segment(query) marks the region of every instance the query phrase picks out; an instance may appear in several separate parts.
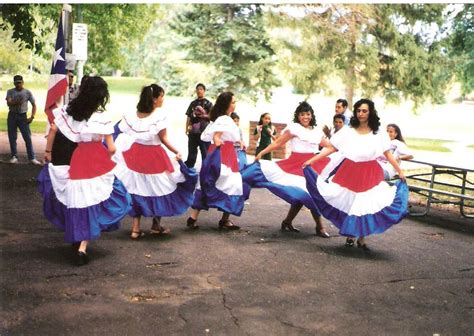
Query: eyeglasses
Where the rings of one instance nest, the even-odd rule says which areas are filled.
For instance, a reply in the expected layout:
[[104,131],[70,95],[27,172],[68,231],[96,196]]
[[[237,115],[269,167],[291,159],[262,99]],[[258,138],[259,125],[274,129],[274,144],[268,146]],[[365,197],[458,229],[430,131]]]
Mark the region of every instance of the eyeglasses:
[[367,109],[356,109],[356,112],[359,113],[359,112],[366,113],[370,111]]

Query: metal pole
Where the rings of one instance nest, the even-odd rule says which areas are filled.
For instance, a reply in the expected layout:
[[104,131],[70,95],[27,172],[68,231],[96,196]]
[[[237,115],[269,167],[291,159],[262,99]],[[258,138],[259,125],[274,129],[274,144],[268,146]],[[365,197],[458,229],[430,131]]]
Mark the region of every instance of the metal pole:
[[[86,61],[79,60],[77,64],[77,83],[80,85],[83,75],[83,70],[85,62]],[[81,6],[80,4],[77,4],[77,22],[82,24],[83,20]]]
[[72,6],[64,3],[62,11],[64,40],[65,40],[65,52],[71,53],[70,36],[70,28],[69,30],[70,24],[70,14],[72,11]]

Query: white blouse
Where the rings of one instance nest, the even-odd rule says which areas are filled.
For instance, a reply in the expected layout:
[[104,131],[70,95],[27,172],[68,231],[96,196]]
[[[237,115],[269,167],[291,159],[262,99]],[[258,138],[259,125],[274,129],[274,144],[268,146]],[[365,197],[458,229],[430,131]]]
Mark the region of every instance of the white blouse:
[[108,113],[104,112],[94,112],[88,120],[77,121],[65,111],[67,110],[67,105],[64,106],[53,110],[54,122],[63,135],[73,142],[85,142],[102,141],[104,135],[109,135],[114,133],[114,129],[112,121]]
[[167,128],[167,119],[163,112],[156,110],[149,115],[143,118],[139,118],[135,112],[124,115],[124,116],[119,124],[119,129],[124,133],[130,136],[133,140],[135,142],[146,145],[160,145],[161,141],[158,134],[161,130]]
[[331,137],[330,141],[333,146],[338,149],[342,156],[356,162],[360,162],[374,160],[386,151],[390,149],[390,139],[387,133],[381,129],[375,134],[371,132],[367,134],[359,134],[353,127],[344,127]]
[[225,115],[219,117],[213,122],[208,125],[201,135],[201,140],[204,141],[209,142],[213,140],[213,137],[216,132],[222,132],[221,139],[223,141],[228,141],[235,142],[240,140],[240,134],[238,126],[235,123],[230,116]]
[[282,134],[289,132],[293,136],[290,141],[291,152],[304,153],[319,153],[319,146],[324,135],[324,133],[320,129],[316,127],[310,128],[306,128],[298,123],[290,123],[282,132]]

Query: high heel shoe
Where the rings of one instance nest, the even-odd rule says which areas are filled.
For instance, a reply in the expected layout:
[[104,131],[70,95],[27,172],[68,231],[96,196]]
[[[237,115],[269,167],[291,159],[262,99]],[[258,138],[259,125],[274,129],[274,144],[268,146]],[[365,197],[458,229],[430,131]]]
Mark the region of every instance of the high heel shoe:
[[357,246],[358,248],[362,248],[362,250],[366,251],[370,251],[369,247],[364,243],[363,244],[359,242],[361,241],[357,240]]
[[82,266],[88,264],[89,260],[89,259],[88,255],[84,252],[80,251],[78,251],[76,257],[76,265],[78,266]]
[[316,228],[316,236],[324,238],[330,238],[331,236],[327,232],[322,229],[320,229]]
[[287,230],[291,232],[300,232],[300,230],[296,228],[292,225],[293,224],[285,221],[282,221],[281,226],[281,231],[283,231]]
[[192,218],[193,217],[188,217],[187,222],[187,224],[186,224],[188,228],[193,229],[198,229],[199,227],[196,223],[197,220]]
[[141,231],[131,231],[130,236],[131,239],[133,240],[137,240],[143,237],[144,235],[145,237],[145,233]]
[[354,238],[350,237],[347,237],[346,239],[345,246],[348,247],[352,247],[354,246],[354,242],[355,242]]
[[218,226],[219,224],[219,229],[235,230],[239,230],[241,228],[238,226],[233,224],[232,221],[228,220],[220,220]]

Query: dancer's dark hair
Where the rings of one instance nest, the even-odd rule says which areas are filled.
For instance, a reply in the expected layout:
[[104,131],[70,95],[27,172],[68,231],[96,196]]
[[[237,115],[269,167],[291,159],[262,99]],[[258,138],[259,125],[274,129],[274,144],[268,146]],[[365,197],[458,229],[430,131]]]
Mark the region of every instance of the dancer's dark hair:
[[72,116],[74,120],[79,121],[88,120],[94,112],[101,112],[105,110],[105,107],[109,100],[109,95],[108,86],[104,79],[98,76],[90,76],[81,82],[81,84],[78,96],[70,102],[66,109],[67,113]]

